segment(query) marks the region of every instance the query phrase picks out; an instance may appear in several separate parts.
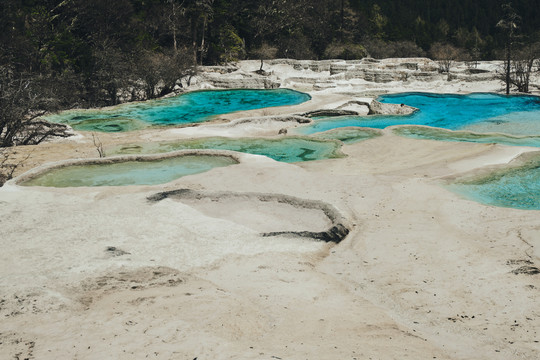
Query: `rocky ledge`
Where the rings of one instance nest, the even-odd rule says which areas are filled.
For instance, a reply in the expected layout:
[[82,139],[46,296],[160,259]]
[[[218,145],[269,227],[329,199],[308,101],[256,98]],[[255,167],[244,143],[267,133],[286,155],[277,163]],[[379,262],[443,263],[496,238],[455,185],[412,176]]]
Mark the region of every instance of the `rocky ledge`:
[[[418,111],[418,109],[404,104],[392,104],[382,103],[375,100],[369,101],[354,101],[358,108],[354,110],[345,110],[344,107],[350,107],[352,102],[351,101],[342,105],[335,109],[321,109],[312,111],[302,114],[303,117],[311,118],[316,117],[350,116],[361,115],[408,115]],[[368,111],[362,111],[365,107]]]
[[418,111],[418,109],[404,104],[392,104],[382,103],[378,101],[374,100],[369,104],[369,115],[408,115]]
[[406,82],[419,81],[425,82],[438,81],[487,81],[496,79],[498,63],[494,62],[485,62],[475,65],[462,62],[455,62],[448,73],[442,73],[440,64],[428,58],[413,58],[379,59],[366,58],[359,60],[306,60],[278,59],[265,61],[265,71],[259,72],[260,61],[247,60],[224,66],[216,66],[200,67],[200,73],[191,81],[194,86],[205,88],[261,88],[268,89],[282,87],[298,87],[316,90],[322,90],[336,87],[338,82],[346,82],[359,80],[374,83]]

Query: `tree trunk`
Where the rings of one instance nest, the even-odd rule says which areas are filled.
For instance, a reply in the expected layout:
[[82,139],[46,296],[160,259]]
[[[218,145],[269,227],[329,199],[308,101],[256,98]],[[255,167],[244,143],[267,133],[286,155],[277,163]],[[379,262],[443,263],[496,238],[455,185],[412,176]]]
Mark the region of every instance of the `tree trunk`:
[[192,44],[193,54],[193,63],[196,64],[198,63],[197,54],[198,47],[197,44],[197,19],[193,18],[191,20]]
[[340,19],[341,20],[340,25],[340,41],[343,41],[344,17],[344,0],[341,0]]
[[207,18],[205,15],[203,21],[202,35],[200,49],[200,64],[202,67],[203,63],[203,60],[205,44],[205,32],[207,25]]
[[173,38],[173,42],[174,50],[175,54],[176,54],[178,50],[177,47],[177,43],[176,24],[176,6],[174,2],[172,4],[172,22]]
[[511,66],[511,48],[510,50],[511,44],[511,35],[509,35],[509,37],[507,41],[506,58],[506,71],[505,69],[506,75],[506,95],[509,95],[510,91],[510,86],[511,78],[510,80]]
[[529,60],[527,64],[526,74],[525,92],[528,93],[529,93],[530,74],[531,74],[534,62],[534,58],[533,58]]

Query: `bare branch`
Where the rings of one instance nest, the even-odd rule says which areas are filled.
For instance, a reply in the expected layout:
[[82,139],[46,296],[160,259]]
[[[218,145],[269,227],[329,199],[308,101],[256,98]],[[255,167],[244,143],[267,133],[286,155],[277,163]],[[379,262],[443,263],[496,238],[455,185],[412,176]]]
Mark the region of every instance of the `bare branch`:
[[46,80],[39,77],[31,78],[22,74],[15,74],[8,66],[0,67],[0,147],[7,147],[17,145],[22,145],[37,144],[50,137],[58,136],[63,137],[70,136],[68,132],[67,126],[59,124],[51,124],[39,118],[47,112],[43,109],[55,108],[55,101],[52,100],[46,85]]
[[0,185],[1,187],[4,183],[13,178],[13,175],[17,169],[20,167],[29,159],[33,152],[33,150],[30,152],[23,158],[17,162],[13,163],[13,156],[17,153],[10,149],[0,148]]
[[93,133],[92,132],[93,143],[97,150],[100,158],[102,158],[106,157],[106,155],[104,150],[103,145],[101,141],[98,136]]

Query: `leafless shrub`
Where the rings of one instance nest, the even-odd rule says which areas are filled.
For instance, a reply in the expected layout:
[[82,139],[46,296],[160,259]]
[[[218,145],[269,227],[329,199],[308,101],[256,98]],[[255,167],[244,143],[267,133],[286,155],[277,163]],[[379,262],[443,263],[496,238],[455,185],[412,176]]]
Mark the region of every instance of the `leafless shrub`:
[[359,59],[363,58],[367,56],[367,52],[363,45],[357,44],[337,42],[332,42],[334,43],[329,44],[324,53],[324,57],[328,59],[337,59],[352,60]]
[[432,58],[438,62],[439,66],[439,71],[442,72],[449,73],[451,68],[455,61],[463,58],[463,51],[450,44],[447,44],[438,42],[433,44],[430,50],[430,54]]
[[155,98],[171,92],[174,88],[180,79],[186,76],[193,76],[196,72],[196,66],[193,62],[187,51],[169,52],[158,53],[148,51],[142,54],[137,65],[137,72],[138,76],[141,81],[135,82],[135,85],[142,85],[146,98]]
[[98,136],[93,133],[92,134],[93,143],[98,153],[100,158],[102,158],[106,157],[105,151],[104,150],[103,145],[101,141]]
[[277,48],[272,46],[267,43],[263,43],[260,47],[252,51],[252,56],[256,58],[260,59],[261,63],[260,68],[257,72],[262,73],[264,72],[263,68],[265,59],[273,59],[275,58],[278,51],[278,49]]
[[386,42],[380,39],[369,39],[362,42],[369,56],[377,59],[388,58],[397,58],[420,57],[425,56],[425,52],[417,45],[411,41],[404,41]]
[[7,67],[0,67],[0,147],[7,147],[17,145],[25,145],[38,144],[46,139],[50,137],[68,137],[67,126],[60,124],[53,124],[39,118],[47,112],[44,109],[54,108],[56,100],[49,94],[50,89],[46,86],[46,79],[34,78],[27,78],[20,74],[16,74]]
[[[518,51],[514,49],[509,68],[505,60],[504,66],[499,69],[498,76],[502,82],[506,84],[508,80],[510,87],[515,87],[518,92],[528,93],[530,84],[531,76],[535,71],[540,71],[540,43],[535,43],[520,47],[522,48]],[[508,68],[510,69],[508,73]]]
[[0,148],[0,186],[3,186],[4,183],[13,178],[13,175],[17,169],[21,166],[28,160],[31,155],[31,152],[26,156],[20,160],[16,161],[14,159],[16,152],[12,149],[4,148]]
[[540,57],[540,43],[536,43],[531,45],[523,47],[520,51],[517,51],[511,64],[512,71],[510,76],[511,82],[517,89],[520,92],[528,93],[531,74],[534,70],[534,66]]

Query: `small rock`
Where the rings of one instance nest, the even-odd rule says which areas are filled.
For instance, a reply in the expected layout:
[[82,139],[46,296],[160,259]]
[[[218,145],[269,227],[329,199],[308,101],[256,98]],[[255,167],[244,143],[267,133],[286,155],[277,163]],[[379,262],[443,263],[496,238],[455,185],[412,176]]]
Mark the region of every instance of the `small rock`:
[[520,274],[531,275],[535,275],[540,274],[540,269],[536,268],[538,267],[530,266],[523,266],[519,268],[512,271],[512,273],[516,275]]
[[115,256],[129,255],[130,253],[117,248],[113,246],[110,246],[106,248],[106,252],[112,256],[117,257]]

